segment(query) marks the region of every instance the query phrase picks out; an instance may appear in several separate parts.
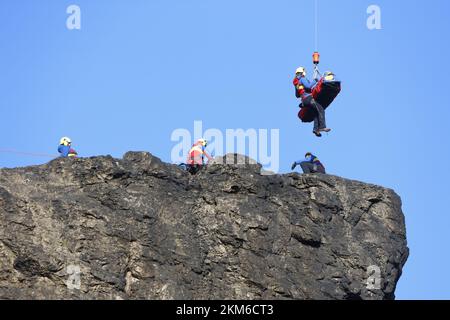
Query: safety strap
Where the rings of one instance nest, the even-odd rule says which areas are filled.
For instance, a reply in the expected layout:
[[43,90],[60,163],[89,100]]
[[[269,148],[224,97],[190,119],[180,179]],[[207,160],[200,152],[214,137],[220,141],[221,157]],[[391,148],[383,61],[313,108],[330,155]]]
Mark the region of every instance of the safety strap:
[[314,70],[313,79],[319,79],[318,77],[319,75],[321,79],[322,77],[322,75],[318,67],[318,65],[314,65]]

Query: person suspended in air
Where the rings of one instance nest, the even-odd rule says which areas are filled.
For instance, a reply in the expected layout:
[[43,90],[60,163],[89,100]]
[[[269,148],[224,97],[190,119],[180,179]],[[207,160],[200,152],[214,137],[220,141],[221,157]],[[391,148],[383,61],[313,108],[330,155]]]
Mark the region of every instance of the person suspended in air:
[[296,91],[296,97],[301,99],[301,108],[307,108],[314,117],[314,124],[313,133],[318,137],[322,136],[321,132],[328,132],[332,129],[326,127],[326,122],[325,111],[322,105],[318,102],[314,98],[312,94],[313,89],[318,83],[317,79],[310,81],[306,76],[306,69],[303,67],[299,67],[296,71],[294,80],[293,81]]
[[61,157],[77,157],[77,152],[73,149],[71,147],[72,143],[70,138],[66,137],[64,137],[60,139],[60,144],[58,147],[58,152],[59,152]]
[[318,158],[316,156],[309,152],[308,151],[305,155],[305,159],[297,161],[292,164],[291,169],[294,170],[298,164],[299,165],[300,165],[303,171],[303,173],[307,174],[312,173],[319,173],[326,174],[325,168]]
[[295,93],[297,98],[303,99],[299,106],[301,108],[298,114],[298,116],[302,122],[314,122],[314,134],[319,137],[321,136],[321,132],[328,132],[331,130],[326,127],[325,116],[325,111],[331,104],[339,94],[341,90],[341,83],[332,72],[328,71],[323,75],[320,72],[318,66],[320,62],[320,55],[318,52],[314,52],[313,56],[314,72],[314,81],[309,81],[306,77],[306,71],[304,67],[298,68],[293,82],[295,87]]
[[205,156],[209,161],[213,159],[206,151],[207,141],[202,138],[197,141],[191,148],[188,154],[186,165],[187,165],[187,169],[191,174],[195,174],[202,169],[205,165]]

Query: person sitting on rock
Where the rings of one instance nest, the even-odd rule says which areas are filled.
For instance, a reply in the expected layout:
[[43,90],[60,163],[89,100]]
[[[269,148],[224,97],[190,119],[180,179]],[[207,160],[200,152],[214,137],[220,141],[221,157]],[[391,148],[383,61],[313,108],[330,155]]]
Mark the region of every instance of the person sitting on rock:
[[325,110],[313,97],[311,93],[313,88],[317,84],[317,80],[309,81],[306,77],[306,69],[303,67],[299,67],[296,71],[295,77],[293,83],[296,89],[296,96],[302,100],[302,104],[303,108],[311,108],[316,111],[316,115],[314,119],[314,126],[313,133],[318,137],[322,136],[321,132],[328,132],[332,130],[326,127]]
[[202,138],[197,141],[191,148],[188,154],[187,161],[187,163],[186,161],[188,171],[192,174],[196,174],[198,171],[202,169],[205,164],[205,158],[204,160],[205,156],[209,161],[213,159],[205,150],[205,149],[207,145],[207,141],[206,140]]
[[77,152],[73,149],[71,147],[71,139],[67,137],[64,137],[60,139],[60,144],[58,148],[58,152],[60,153],[61,157],[75,157],[77,156]]
[[305,154],[305,158],[304,160],[300,160],[293,163],[291,169],[294,170],[297,165],[300,165],[302,169],[305,174],[312,173],[319,173],[326,174],[325,169],[325,168],[318,158],[311,153],[309,152]]

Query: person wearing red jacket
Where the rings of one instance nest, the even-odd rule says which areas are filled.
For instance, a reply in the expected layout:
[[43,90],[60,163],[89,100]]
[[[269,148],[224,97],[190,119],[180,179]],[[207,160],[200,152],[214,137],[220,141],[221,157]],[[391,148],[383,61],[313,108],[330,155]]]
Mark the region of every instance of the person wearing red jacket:
[[207,141],[206,140],[202,138],[197,141],[191,148],[188,154],[187,161],[186,163],[188,168],[188,171],[193,174],[197,173],[205,164],[205,158],[204,160],[205,156],[209,161],[213,159],[205,150],[205,149],[207,145]]
[[313,133],[318,137],[322,137],[321,132],[328,132],[332,129],[326,128],[325,110],[313,97],[311,92],[313,88],[317,83],[316,79],[312,82],[306,78],[306,70],[304,67],[300,67],[296,70],[296,74],[293,83],[296,89],[296,96],[302,99],[302,108],[313,108],[316,112],[316,116],[314,119],[314,126]]

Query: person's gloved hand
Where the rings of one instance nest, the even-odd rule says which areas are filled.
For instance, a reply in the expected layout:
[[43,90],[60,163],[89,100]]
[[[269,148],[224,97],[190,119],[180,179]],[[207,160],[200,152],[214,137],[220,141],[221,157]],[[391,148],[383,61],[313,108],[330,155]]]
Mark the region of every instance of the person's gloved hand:
[[296,76],[293,81],[294,86],[297,86],[299,84],[299,80]]
[[294,162],[291,167],[291,170],[294,170],[296,166],[296,163]]

